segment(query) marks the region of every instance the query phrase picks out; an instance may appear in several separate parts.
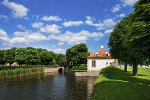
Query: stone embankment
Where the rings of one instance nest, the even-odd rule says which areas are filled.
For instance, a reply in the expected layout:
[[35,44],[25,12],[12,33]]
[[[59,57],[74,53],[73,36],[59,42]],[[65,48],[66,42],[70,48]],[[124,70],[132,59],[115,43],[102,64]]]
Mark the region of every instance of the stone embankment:
[[99,76],[100,71],[75,71],[68,69],[64,68],[64,72],[75,76]]
[[43,68],[43,72],[45,73],[50,72],[62,72],[62,69],[64,69],[64,67],[57,67],[55,68]]

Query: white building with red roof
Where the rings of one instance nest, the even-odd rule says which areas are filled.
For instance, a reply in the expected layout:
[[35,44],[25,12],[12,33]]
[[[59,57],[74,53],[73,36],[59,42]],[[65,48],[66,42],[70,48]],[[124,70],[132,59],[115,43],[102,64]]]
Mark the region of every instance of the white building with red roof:
[[104,49],[102,48],[105,46],[101,45],[101,49],[98,51],[94,53],[90,53],[90,56],[87,57],[87,70],[90,71],[99,71],[103,68],[109,66],[117,66],[118,60],[117,59],[113,59],[111,56],[111,53],[110,53]]

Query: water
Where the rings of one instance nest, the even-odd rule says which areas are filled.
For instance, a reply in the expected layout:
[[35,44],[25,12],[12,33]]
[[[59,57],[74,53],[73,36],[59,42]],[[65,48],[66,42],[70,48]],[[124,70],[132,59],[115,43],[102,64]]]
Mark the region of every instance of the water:
[[76,77],[68,74],[60,73],[42,73],[44,74],[39,74],[23,76],[21,77],[9,78],[1,79],[0,82],[0,100],[87,100],[91,93],[93,88],[93,86],[97,77]]

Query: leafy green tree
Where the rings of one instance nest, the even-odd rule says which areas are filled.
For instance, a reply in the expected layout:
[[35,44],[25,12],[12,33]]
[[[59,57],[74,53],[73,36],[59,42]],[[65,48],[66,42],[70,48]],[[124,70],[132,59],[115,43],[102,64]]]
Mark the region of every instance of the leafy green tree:
[[64,66],[66,63],[66,56],[63,54],[56,54],[55,60],[56,58],[56,63],[61,66]]
[[38,48],[37,49],[39,52],[40,53],[43,51],[48,51],[46,49]]
[[15,60],[15,49],[13,47],[12,49],[8,49],[4,51],[4,60],[8,63],[10,64],[11,67],[11,65]]
[[54,52],[50,51],[42,51],[40,54],[40,56],[42,64],[48,65],[48,63],[49,65],[51,61],[52,63],[54,56]]
[[25,60],[26,55],[26,51],[25,48],[17,48],[15,51],[15,60],[18,64],[19,62],[19,67],[21,63],[22,66],[22,64],[26,64],[25,63],[26,58]]
[[0,48],[0,64],[4,65],[5,61],[4,60],[4,50],[1,50]]
[[[115,55],[115,53],[113,54],[114,51],[118,52],[117,50],[121,51],[120,50],[122,49],[123,50],[119,53],[116,53],[117,58],[118,58],[122,61],[129,62],[127,61],[131,61],[133,64],[133,71],[132,73],[135,77],[137,74],[137,67],[138,63],[141,63],[146,60],[150,58],[150,45],[149,47],[150,41],[150,20],[149,14],[150,16],[150,1],[148,0],[140,0],[136,2],[134,6],[135,10],[131,13],[125,18],[122,19],[120,23],[118,23],[116,27],[114,29],[116,28],[119,31],[114,31],[117,32],[117,33],[113,33],[112,31],[111,35],[112,34],[118,34],[113,36],[111,37],[110,38],[110,42],[109,46],[111,47],[111,51],[112,55]],[[122,39],[123,37],[123,40],[119,40],[119,42],[118,44],[116,43],[117,41],[112,39],[116,38],[114,37],[118,35],[118,37],[117,39]],[[123,54],[126,54],[126,56],[124,56],[125,59],[121,59],[123,58],[121,57],[124,51],[128,51],[127,52]],[[120,26],[126,26],[122,28],[123,27],[119,28],[118,26],[121,22],[122,25]],[[120,42],[121,48],[121,49],[118,47],[116,47]],[[127,56],[131,60],[125,60]],[[123,30],[126,29],[125,31]],[[125,20],[126,19],[128,20]],[[123,31],[125,32],[122,32]]]
[[89,53],[88,54],[88,49],[86,45],[87,44],[82,43],[81,44],[77,44],[68,49],[67,49],[66,53],[66,57],[69,62],[72,61],[74,65],[80,66],[81,64],[86,63],[86,60]]
[[25,57],[26,61],[27,64],[36,65],[41,63],[39,51],[37,49],[33,48],[26,50],[26,59]]
[[127,63],[133,63],[131,62],[132,60],[132,56],[129,54],[128,49],[125,45],[126,37],[125,39],[127,32],[128,28],[128,24],[130,20],[129,19],[128,17],[125,17],[118,23],[117,24],[114,28],[110,35],[109,40],[108,47],[109,45],[111,56],[116,59],[117,59],[121,62],[125,62],[124,72],[127,72]]

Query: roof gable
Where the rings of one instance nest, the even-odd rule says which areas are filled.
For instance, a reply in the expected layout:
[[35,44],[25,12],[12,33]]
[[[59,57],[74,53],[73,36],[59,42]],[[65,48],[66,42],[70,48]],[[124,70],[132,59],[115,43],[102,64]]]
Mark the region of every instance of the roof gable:
[[94,53],[90,53],[90,56],[87,57],[90,57],[88,58],[93,57],[91,58],[96,57],[97,59],[96,54],[98,52],[99,53],[99,57],[98,55],[99,59],[101,56],[102,58],[106,57],[105,55],[106,52],[108,52],[108,56],[107,57],[110,58],[111,58],[111,53],[110,53],[104,49],[103,48],[98,51],[96,52]]

